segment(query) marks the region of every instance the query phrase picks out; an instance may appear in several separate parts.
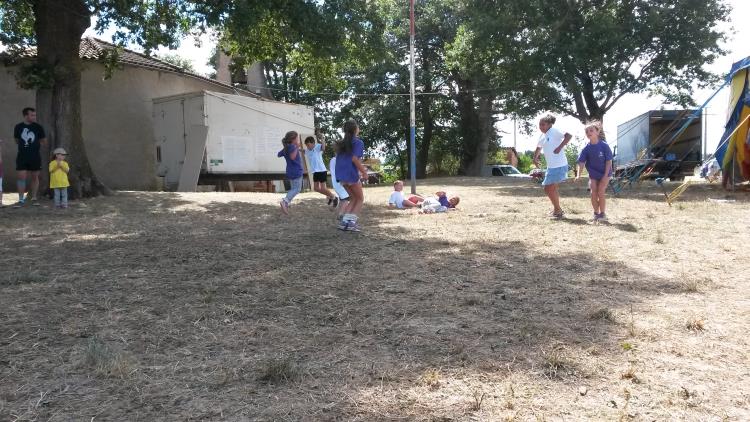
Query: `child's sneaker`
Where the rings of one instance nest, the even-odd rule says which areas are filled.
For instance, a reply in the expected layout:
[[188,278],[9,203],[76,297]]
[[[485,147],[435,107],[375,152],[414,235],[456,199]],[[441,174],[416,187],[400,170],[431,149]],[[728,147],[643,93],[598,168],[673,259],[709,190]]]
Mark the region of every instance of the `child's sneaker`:
[[286,201],[287,200],[282,199],[280,202],[280,206],[282,211],[285,215],[289,215],[289,206]]
[[337,227],[339,230],[346,231],[348,226],[349,226],[350,222],[341,220],[343,221],[340,221]]
[[355,222],[349,222],[345,229],[346,231],[359,232],[361,231],[361,226]]
[[608,220],[608,219],[605,213],[600,213],[599,215],[598,213],[597,221],[603,222],[607,222]]
[[13,208],[21,208],[25,206],[25,200],[19,200],[17,203],[13,204]]
[[31,205],[36,207],[40,206],[40,204],[37,198],[32,198],[31,201]]

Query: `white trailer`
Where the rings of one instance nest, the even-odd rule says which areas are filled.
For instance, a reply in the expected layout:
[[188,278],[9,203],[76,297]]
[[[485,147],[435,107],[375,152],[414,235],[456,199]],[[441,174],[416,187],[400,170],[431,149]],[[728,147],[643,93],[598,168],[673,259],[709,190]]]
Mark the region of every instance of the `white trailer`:
[[158,168],[156,173],[164,179],[166,189],[181,191],[195,191],[200,179],[202,183],[214,183],[219,180],[278,180],[284,178],[285,160],[277,157],[277,152],[282,149],[281,141],[286,132],[293,130],[298,132],[303,139],[309,135],[314,135],[314,112],[312,107],[266,100],[259,98],[205,91],[153,99],[154,130]]

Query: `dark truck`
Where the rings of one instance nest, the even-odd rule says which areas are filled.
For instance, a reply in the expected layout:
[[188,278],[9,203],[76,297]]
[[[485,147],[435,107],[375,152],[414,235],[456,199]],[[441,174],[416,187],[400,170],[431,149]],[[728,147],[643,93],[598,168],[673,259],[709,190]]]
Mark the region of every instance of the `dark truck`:
[[629,177],[639,171],[651,178],[663,177],[681,181],[685,176],[693,174],[695,167],[701,164],[703,123],[701,114],[690,121],[686,129],[673,139],[696,110],[654,110],[643,114],[618,126],[614,162],[615,175]]

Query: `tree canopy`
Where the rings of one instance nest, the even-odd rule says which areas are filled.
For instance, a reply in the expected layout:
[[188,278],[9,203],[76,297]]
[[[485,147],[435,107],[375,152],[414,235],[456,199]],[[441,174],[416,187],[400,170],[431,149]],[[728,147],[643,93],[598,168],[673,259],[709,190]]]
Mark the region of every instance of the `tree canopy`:
[[[416,77],[417,82],[418,174],[425,177],[428,164],[434,170],[450,168],[469,175],[478,175],[487,157],[500,142],[495,123],[505,116],[529,117],[544,109],[585,119],[602,119],[620,98],[630,93],[650,93],[680,105],[690,105],[692,89],[718,79],[703,67],[724,53],[720,46],[726,35],[716,29],[716,23],[727,19],[730,10],[722,0],[550,0],[417,0]],[[12,52],[36,45],[38,58],[31,70],[41,77],[30,79],[37,83],[40,118],[50,127],[55,145],[63,144],[77,150],[79,178],[91,192],[96,180],[86,161],[80,130],[80,60],[76,54],[81,35],[96,17],[96,29],[116,27],[113,42],[138,44],[148,52],[160,46],[175,47],[181,37],[214,28],[220,35],[220,46],[240,66],[261,62],[268,83],[277,99],[315,105],[320,125],[338,127],[345,118],[358,117],[370,143],[405,168],[408,125],[408,37],[408,4],[395,0],[168,0],[144,1],[68,0],[0,0],[0,40]]]

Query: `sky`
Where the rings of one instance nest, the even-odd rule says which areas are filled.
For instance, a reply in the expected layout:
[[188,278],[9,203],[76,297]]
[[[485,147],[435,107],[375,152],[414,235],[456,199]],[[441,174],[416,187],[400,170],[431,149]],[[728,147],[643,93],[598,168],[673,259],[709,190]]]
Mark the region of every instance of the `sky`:
[[[750,25],[744,24],[740,18],[750,16],[750,0],[726,0],[732,8],[731,21],[721,23],[719,28],[729,32],[728,41],[724,46],[728,53],[712,64],[707,66],[708,70],[724,75],[728,72],[732,64],[750,55]],[[660,97],[649,97],[645,94],[629,94],[621,98],[605,116],[605,129],[610,144],[616,137],[617,126],[650,110],[657,110],[663,107],[669,108]],[[206,75],[213,70],[207,64],[216,41],[209,33],[196,40],[193,36],[183,39],[178,49],[174,50],[162,48],[155,52],[160,55],[174,53],[191,60],[197,73]],[[728,89],[724,88],[712,101],[707,108],[707,145],[709,153],[713,152],[723,133],[728,100]],[[567,116],[558,116],[557,127],[584,140],[583,127],[577,119]],[[516,146],[519,151],[533,150],[540,134],[537,130],[530,135],[523,134],[519,129],[516,136]],[[502,146],[514,146],[513,121],[505,120],[496,125],[503,135]],[[696,103],[702,104],[716,89],[697,90],[693,96]],[[114,28],[102,34],[97,34],[90,28],[84,35],[98,37],[110,41]],[[546,110],[540,110],[540,116],[546,114]],[[535,118],[531,123],[533,127],[537,126]]]

